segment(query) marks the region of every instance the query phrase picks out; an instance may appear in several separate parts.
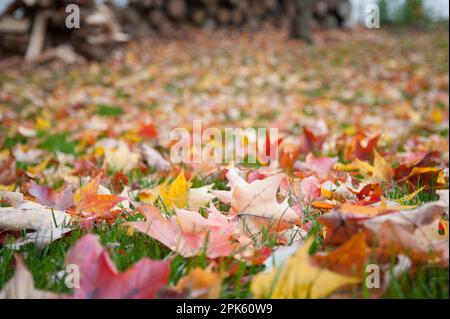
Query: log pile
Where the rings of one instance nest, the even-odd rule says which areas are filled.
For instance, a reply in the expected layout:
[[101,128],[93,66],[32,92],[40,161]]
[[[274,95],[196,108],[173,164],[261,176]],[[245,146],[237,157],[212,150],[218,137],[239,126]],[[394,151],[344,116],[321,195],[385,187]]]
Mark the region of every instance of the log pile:
[[[129,0],[129,6],[124,9],[115,10],[126,29],[136,35],[144,35],[155,32],[164,33],[171,33],[178,27],[182,25],[189,25],[207,28],[216,27],[240,27],[244,25],[257,28],[266,23],[279,24],[288,20],[294,13],[293,0]],[[344,27],[349,25],[351,14],[350,0],[315,0],[314,24],[318,26],[331,27]]]
[[[27,60],[33,61],[58,55],[59,58],[72,60],[77,54],[88,58],[101,59],[109,53],[112,47],[127,40],[128,36],[121,31],[121,27],[113,11],[105,5],[99,4],[94,0],[14,0],[0,18],[0,52],[4,55],[22,54]],[[71,12],[65,12],[68,4],[76,4],[80,10],[80,28],[67,28],[66,19]]]

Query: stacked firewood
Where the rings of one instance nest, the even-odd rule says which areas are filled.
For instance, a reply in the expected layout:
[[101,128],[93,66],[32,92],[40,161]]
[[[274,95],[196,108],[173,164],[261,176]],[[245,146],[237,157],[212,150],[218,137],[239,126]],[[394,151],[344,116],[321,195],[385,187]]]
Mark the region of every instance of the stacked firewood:
[[[28,61],[57,54],[62,58],[68,59],[75,54],[89,58],[102,59],[119,43],[125,42],[129,36],[143,36],[155,33],[174,35],[179,27],[187,25],[206,28],[221,27],[238,27],[249,26],[255,29],[266,23],[278,24],[289,21],[295,14],[295,2],[300,0],[129,0],[126,8],[118,8],[112,0],[105,0],[103,3],[95,0],[15,0],[0,17],[0,57],[3,53],[14,54],[23,54]],[[350,22],[351,8],[349,0],[303,0],[314,4],[314,21],[316,25],[328,27],[345,26]],[[68,28],[66,24],[70,12],[66,12],[67,5],[76,4],[80,9],[80,28]]]
[[[169,33],[174,31],[179,25],[190,25],[202,27],[227,26],[239,27],[245,25],[257,27],[265,23],[279,23],[287,20],[294,12],[294,0],[129,0],[129,7],[117,10],[119,16],[126,29],[136,34],[143,35],[154,32]],[[314,21],[316,25],[328,27],[348,26],[351,16],[351,6],[349,0],[315,0]]]
[[[70,60],[82,56],[89,58],[101,59],[111,51],[111,47],[127,40],[128,36],[121,31],[121,27],[114,13],[108,6],[98,3],[94,0],[14,0],[0,18],[0,53],[5,54],[23,54],[27,60],[36,60],[49,58],[55,55],[63,59]],[[80,12],[79,17],[79,27],[68,27],[67,20],[72,12],[66,9],[69,4],[74,4],[78,6]]]

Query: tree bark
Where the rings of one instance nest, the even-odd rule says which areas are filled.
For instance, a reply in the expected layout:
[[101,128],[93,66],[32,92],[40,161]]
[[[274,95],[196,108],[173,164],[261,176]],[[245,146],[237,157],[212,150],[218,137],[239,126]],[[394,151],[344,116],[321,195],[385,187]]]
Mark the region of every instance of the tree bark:
[[315,4],[315,0],[294,0],[294,8],[295,8],[293,16],[291,19],[291,28],[290,32],[292,38],[297,39],[303,40],[308,43],[313,43],[313,40],[311,32],[311,21],[313,17],[314,10]]

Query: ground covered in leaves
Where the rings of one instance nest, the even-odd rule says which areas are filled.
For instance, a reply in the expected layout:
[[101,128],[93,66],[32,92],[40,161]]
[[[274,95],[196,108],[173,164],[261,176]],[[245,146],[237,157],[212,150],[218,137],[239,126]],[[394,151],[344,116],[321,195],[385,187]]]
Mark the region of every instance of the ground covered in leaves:
[[[317,43],[313,48],[287,39],[284,33],[276,31],[238,34],[222,33],[189,33],[185,39],[139,41],[106,62],[69,67],[59,64],[0,70],[0,298],[162,298],[183,297],[260,298],[448,298],[448,145],[449,87],[447,30],[417,34],[358,30],[351,33],[330,31],[316,35]],[[279,144],[278,165],[257,160],[238,165],[202,163],[173,164],[170,159],[172,129],[183,127],[191,129],[193,120],[202,120],[202,128],[279,128],[279,139],[266,138],[266,142]],[[79,288],[73,276],[80,272]]]

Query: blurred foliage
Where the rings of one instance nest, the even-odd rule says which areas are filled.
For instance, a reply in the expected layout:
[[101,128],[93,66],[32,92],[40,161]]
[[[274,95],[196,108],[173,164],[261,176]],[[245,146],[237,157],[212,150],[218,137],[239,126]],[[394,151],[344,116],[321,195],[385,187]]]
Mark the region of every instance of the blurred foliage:
[[424,0],[405,0],[400,6],[393,8],[390,7],[391,2],[386,0],[378,0],[378,4],[380,11],[380,21],[382,25],[389,25],[407,27],[412,27],[422,31],[429,28],[432,22],[432,13],[424,4]]

